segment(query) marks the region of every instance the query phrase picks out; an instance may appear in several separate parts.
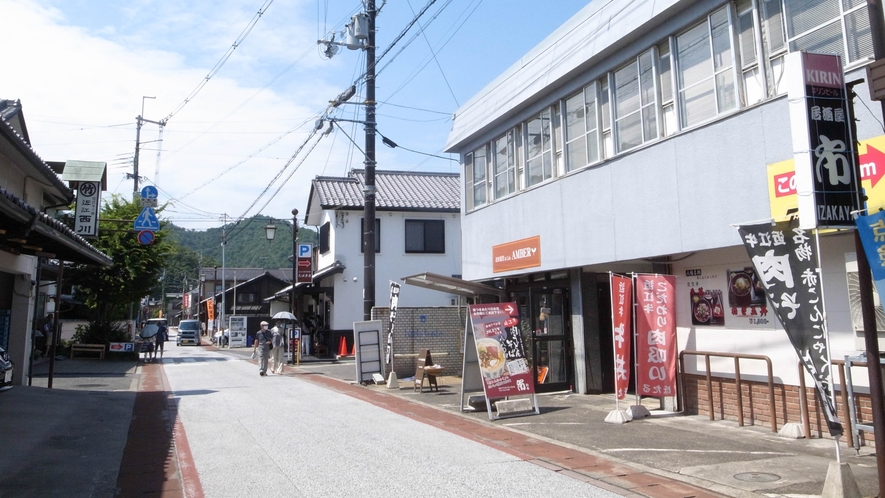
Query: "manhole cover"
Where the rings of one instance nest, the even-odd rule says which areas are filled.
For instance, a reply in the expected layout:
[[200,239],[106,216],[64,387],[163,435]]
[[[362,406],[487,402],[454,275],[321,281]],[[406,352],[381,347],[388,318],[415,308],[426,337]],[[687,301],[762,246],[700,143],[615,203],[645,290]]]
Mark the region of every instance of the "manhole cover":
[[54,436],[50,437],[51,440],[58,441],[77,441],[85,439],[83,438],[85,437],[77,436],[64,435],[60,435],[58,436]]
[[781,479],[781,477],[775,474],[754,472],[749,472],[745,473],[741,473],[734,475],[734,478],[740,481],[749,482],[772,482],[777,481]]

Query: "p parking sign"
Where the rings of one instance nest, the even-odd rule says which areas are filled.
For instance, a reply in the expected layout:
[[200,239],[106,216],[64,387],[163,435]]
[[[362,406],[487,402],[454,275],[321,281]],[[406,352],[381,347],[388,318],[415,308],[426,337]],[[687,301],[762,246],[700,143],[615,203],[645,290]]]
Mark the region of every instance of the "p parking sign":
[[312,244],[298,244],[298,252],[297,257],[302,258],[310,258],[312,251]]

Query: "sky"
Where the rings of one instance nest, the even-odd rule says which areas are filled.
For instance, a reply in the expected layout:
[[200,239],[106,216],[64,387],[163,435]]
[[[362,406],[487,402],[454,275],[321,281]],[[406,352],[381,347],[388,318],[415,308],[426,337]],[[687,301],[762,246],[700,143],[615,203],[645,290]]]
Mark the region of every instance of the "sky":
[[[44,161],[86,160],[108,162],[108,190],[103,195],[132,196],[137,115],[146,119],[140,131],[139,190],[147,184],[159,188],[159,203],[168,203],[161,217],[181,227],[203,230],[258,214],[289,221],[293,207],[305,215],[311,180],[318,176],[344,177],[353,169],[363,169],[364,132],[362,124],[339,120],[328,135],[310,135],[323,115],[343,120],[363,121],[365,52],[342,47],[329,59],[317,41],[339,35],[352,15],[365,9],[360,0],[0,0],[8,43],[0,85],[0,99],[21,100],[32,147]],[[584,6],[589,0],[438,0],[413,24],[415,17],[431,0],[376,0],[377,54],[380,58],[376,71],[377,131],[400,146],[390,149],[377,137],[377,170],[459,173],[457,157],[443,152],[456,110]],[[348,102],[328,112],[329,102],[355,83],[358,94]],[[160,120],[167,121],[160,138]]]

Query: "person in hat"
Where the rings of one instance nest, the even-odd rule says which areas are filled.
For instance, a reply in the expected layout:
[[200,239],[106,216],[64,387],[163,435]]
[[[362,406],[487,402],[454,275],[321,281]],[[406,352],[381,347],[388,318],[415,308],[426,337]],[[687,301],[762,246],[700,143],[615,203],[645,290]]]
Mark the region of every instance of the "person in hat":
[[271,372],[277,374],[283,374],[284,358],[284,350],[285,338],[283,332],[283,324],[282,320],[276,320],[276,326],[271,330],[272,334],[271,367]]
[[271,351],[273,334],[268,329],[268,322],[262,321],[260,324],[261,329],[256,333],[255,340],[253,344],[253,355],[257,352],[259,363],[260,376],[266,376],[268,364],[268,357]]

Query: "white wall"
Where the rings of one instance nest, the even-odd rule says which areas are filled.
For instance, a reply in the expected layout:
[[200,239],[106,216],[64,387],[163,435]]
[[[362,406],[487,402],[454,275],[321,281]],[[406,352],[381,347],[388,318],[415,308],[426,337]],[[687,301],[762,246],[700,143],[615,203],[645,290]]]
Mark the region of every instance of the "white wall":
[[[376,211],[376,215],[380,222],[381,244],[375,259],[375,306],[388,308],[390,280],[402,284],[402,278],[424,272],[431,272],[448,276],[461,274],[461,236],[460,213],[440,213]],[[360,231],[362,211],[346,211],[336,214],[332,211],[324,211],[323,220],[331,220],[330,252],[319,256],[319,269],[329,266],[337,259],[346,266],[345,272],[325,278],[321,286],[334,286],[335,290],[330,329],[351,329],[354,321],[363,321],[364,255],[360,250],[362,237]],[[445,220],[446,254],[422,254],[406,253],[404,241],[406,219],[412,220],[421,219]],[[399,306],[410,307],[449,306],[457,296],[441,292],[405,285],[401,290]]]

